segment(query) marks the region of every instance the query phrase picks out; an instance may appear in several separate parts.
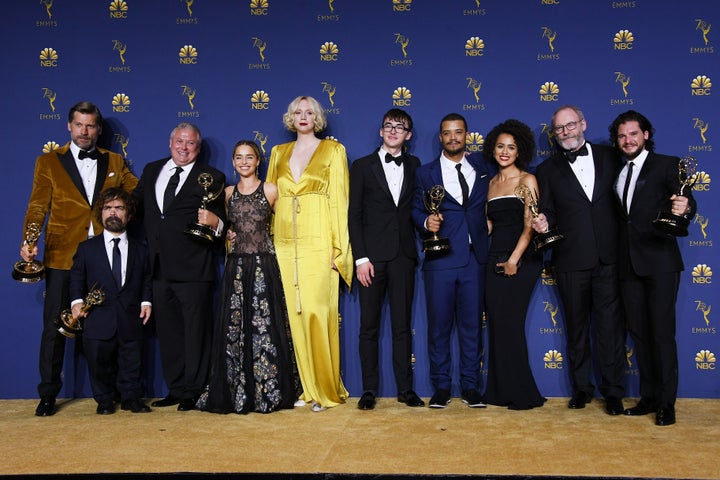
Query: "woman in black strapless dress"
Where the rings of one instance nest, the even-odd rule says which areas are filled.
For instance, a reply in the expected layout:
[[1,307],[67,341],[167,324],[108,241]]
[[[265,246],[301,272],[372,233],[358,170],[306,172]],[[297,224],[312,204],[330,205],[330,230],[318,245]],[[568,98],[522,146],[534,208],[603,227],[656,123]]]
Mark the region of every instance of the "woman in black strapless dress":
[[493,128],[486,138],[484,154],[489,161],[494,161],[498,167],[498,174],[491,179],[488,192],[487,213],[491,242],[487,272],[485,296],[487,321],[489,330],[489,350],[487,386],[484,398],[486,403],[521,410],[542,406],[546,400],[539,392],[529,365],[525,329],[526,314],[531,297],[542,268],[542,257],[535,252],[532,243],[531,213],[528,207],[529,202],[516,195],[519,186],[523,185],[536,195],[538,188],[535,177],[526,171],[536,149],[532,132],[528,126],[516,120],[508,120]]

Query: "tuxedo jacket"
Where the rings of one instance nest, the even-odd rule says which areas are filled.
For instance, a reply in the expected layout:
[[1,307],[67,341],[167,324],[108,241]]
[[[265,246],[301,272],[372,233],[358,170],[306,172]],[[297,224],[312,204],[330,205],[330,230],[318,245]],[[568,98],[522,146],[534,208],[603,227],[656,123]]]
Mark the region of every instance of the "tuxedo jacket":
[[[103,229],[93,213],[94,205],[89,202],[68,141],[67,144],[52,152],[46,153],[37,158],[34,171],[33,186],[24,222],[22,235],[25,236],[25,229],[29,223],[37,223],[43,225],[47,216],[47,224],[45,228],[44,252],[42,260],[46,267],[55,269],[70,270],[73,262],[73,256],[79,243],[88,238],[89,226],[92,220],[94,234],[98,235]],[[97,178],[93,198],[96,199],[102,191],[110,187],[120,187],[129,192],[136,187],[138,180],[130,171],[122,157],[116,153],[96,147],[100,155],[97,161]]]
[[553,262],[559,272],[588,270],[599,264],[616,264],[619,221],[616,197],[614,187],[621,164],[620,159],[615,150],[605,146],[587,144],[592,151],[595,170],[595,180],[592,199],[588,199],[580,183],[572,170],[568,161],[562,152],[557,153],[547,159],[537,167],[536,175],[539,188],[539,209],[547,218],[550,227],[556,226],[566,238],[553,247]]
[[[659,211],[671,211],[671,196],[678,193],[680,185],[678,174],[678,157],[662,155],[650,152],[647,157],[639,173],[628,215],[622,207],[621,201],[615,188],[615,196],[622,221],[620,232],[620,274],[628,273],[631,265],[633,270],[639,275],[643,276],[662,273],[683,271],[684,266],[676,238],[657,230],[652,223]],[[691,188],[686,188],[683,195],[688,197],[691,210],[689,216],[694,216],[697,207]]]
[[[165,213],[160,211],[155,192],[155,185],[161,170],[170,157],[146,165],[133,195],[138,204],[138,213],[142,217],[146,235],[151,269],[154,276],[158,268],[163,279],[169,281],[188,282],[216,281],[216,267],[214,259],[214,252],[220,241],[211,244],[207,244],[184,233],[189,224],[195,224],[205,191],[197,182],[198,176],[203,172],[211,174],[214,180],[208,191],[215,192],[225,186],[225,175],[213,167],[196,162],[175,198]],[[205,207],[225,222],[224,191],[216,198]]]
[[[475,170],[476,176],[466,207],[462,205],[450,195],[446,194],[440,205],[440,213],[444,216],[438,235],[449,239],[450,245],[449,253],[426,255],[423,264],[423,270],[440,270],[463,267],[468,264],[472,253],[480,264],[486,264],[488,257],[488,231],[485,206],[491,171],[486,163],[475,156],[465,157]],[[424,204],[423,197],[434,185],[443,185],[442,173],[440,159],[438,158],[417,168],[416,173],[412,215],[415,226],[423,238],[427,238],[430,234],[425,228],[425,221],[429,214]],[[469,237],[472,242],[472,251],[467,247]]]
[[376,149],[374,153],[356,160],[351,165],[350,176],[349,212],[348,216],[350,240],[353,254],[356,259],[367,257],[372,261],[385,262],[393,259],[401,252],[407,257],[413,259],[417,258],[417,248],[415,240],[415,231],[411,216],[415,172],[421,161],[413,155],[403,154],[403,181],[397,206],[394,201],[387,182],[381,160]]
[[83,324],[83,336],[89,339],[104,340],[110,339],[117,333],[118,337],[128,340],[139,340],[143,338],[143,325],[140,315],[142,301],[152,302],[152,285],[146,245],[129,237],[126,278],[122,288],[118,288],[114,279],[103,235],[98,235],[79,244],[75,255],[70,273],[70,299],[84,298],[93,287],[102,289],[105,296],[104,302],[91,308]]

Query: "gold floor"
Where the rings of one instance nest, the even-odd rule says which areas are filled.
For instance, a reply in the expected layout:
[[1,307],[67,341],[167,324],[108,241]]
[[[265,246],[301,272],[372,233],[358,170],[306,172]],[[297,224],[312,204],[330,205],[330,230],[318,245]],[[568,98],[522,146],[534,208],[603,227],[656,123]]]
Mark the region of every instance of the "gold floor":
[[[720,400],[679,399],[677,406],[678,424],[668,427],[655,427],[653,417],[610,417],[603,412],[601,401],[595,400],[583,410],[569,411],[563,398],[549,399],[545,407],[521,413],[500,408],[470,409],[455,398],[447,409],[409,408],[391,398],[382,398],[374,411],[358,411],[356,401],[316,414],[307,407],[265,415],[218,415],[196,411],[179,413],[174,407],[158,408],[144,415],[120,411],[110,416],[97,416],[93,399],[59,401],[60,410],[54,417],[40,418],[33,416],[37,400],[0,400],[0,474],[198,472],[413,474],[580,476],[720,479]],[[626,400],[626,407],[636,402]]]

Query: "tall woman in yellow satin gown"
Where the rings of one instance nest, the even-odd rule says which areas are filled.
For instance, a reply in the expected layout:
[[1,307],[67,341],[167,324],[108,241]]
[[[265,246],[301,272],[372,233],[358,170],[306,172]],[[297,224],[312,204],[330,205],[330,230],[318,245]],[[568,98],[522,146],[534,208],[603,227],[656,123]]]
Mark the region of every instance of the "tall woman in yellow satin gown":
[[274,225],[274,241],[288,307],[288,313],[299,373],[304,391],[301,400],[311,405],[312,411],[319,411],[345,402],[348,395],[340,376],[339,329],[339,282],[341,277],[349,285],[351,281],[353,267],[347,222],[349,179],[346,151],[343,145],[334,140],[321,140],[315,135],[326,127],[326,120],[322,107],[313,97],[301,96],[291,102],[283,118],[286,128],[298,135],[295,141],[273,147],[266,181],[277,185],[279,196],[276,206]]

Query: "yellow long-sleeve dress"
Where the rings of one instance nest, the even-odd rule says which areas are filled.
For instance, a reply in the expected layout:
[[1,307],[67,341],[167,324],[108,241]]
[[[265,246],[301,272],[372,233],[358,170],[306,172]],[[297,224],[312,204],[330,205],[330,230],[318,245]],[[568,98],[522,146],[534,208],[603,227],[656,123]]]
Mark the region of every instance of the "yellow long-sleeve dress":
[[[316,400],[324,407],[332,407],[344,402],[348,395],[340,376],[339,325],[339,282],[340,276],[350,286],[353,269],[347,222],[349,179],[346,151],[343,145],[333,140],[321,140],[297,183],[294,178],[289,165],[295,141],[273,147],[266,181],[277,184],[279,196],[276,206],[273,226],[275,247],[287,303],[291,331],[298,368],[304,392],[301,398],[306,401]],[[331,268],[331,257],[334,261],[337,271]]]

